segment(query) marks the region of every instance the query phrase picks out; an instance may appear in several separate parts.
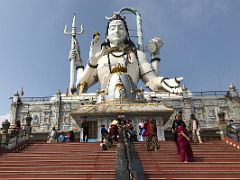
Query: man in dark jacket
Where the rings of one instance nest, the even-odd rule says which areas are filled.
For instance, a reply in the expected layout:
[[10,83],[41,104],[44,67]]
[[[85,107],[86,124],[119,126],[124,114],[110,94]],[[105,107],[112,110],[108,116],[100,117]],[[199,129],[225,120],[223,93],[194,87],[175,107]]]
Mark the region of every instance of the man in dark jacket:
[[[186,125],[182,118],[182,111],[180,111],[175,117],[174,121],[173,119],[172,127],[173,139],[176,143],[177,139],[177,137],[176,130],[178,126],[183,125],[183,128],[186,129]],[[176,118],[177,117],[179,118]]]
[[83,130],[83,140],[84,142],[88,142],[89,130],[89,126],[87,121],[85,117],[81,125],[81,127]]

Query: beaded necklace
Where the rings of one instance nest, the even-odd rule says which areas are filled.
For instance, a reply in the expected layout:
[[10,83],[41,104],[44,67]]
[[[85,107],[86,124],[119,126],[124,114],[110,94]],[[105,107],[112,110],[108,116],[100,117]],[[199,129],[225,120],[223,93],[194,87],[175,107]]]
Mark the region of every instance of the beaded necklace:
[[[114,47],[109,50],[107,54],[108,59],[108,63],[110,74],[112,74],[112,67],[110,59],[110,54],[114,57],[118,58],[123,57],[123,58],[126,63],[130,58],[129,51],[130,53],[130,47],[128,46],[116,46],[118,47]],[[123,53],[119,55],[115,55],[114,52],[120,52],[123,51]],[[123,56],[127,55],[127,58],[126,58]]]

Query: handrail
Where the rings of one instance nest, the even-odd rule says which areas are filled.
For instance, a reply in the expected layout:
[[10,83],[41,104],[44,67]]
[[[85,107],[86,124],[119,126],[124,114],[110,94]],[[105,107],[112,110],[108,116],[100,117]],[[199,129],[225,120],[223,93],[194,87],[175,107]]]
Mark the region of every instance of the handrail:
[[0,143],[2,152],[18,152],[20,151],[29,144],[30,136],[24,129],[12,128],[8,128],[11,130],[12,130],[10,134],[6,136],[8,136],[7,141],[3,142],[1,141]]
[[132,142],[130,142],[128,138],[125,135],[125,142],[127,157],[128,163],[128,167],[130,175],[130,179],[137,180],[144,180],[143,172],[141,164],[139,160],[139,159],[136,158]]
[[122,126],[119,126],[119,131],[118,129],[119,135],[117,147],[117,152],[116,171],[116,179],[122,179],[139,180],[143,180],[144,178],[142,169],[140,161],[137,159],[136,158],[134,152],[132,143],[130,142],[126,134],[127,134]]
[[10,135],[9,141],[7,147],[8,149],[12,149],[13,148],[18,144],[24,141],[25,139],[25,134],[26,134],[24,130],[20,129],[19,131],[17,130],[15,135],[14,136]]
[[125,140],[123,127],[121,126],[119,126],[118,131],[119,136],[117,145],[116,154],[116,179],[124,179],[128,180],[130,179],[128,163],[126,151],[126,147],[124,142]]

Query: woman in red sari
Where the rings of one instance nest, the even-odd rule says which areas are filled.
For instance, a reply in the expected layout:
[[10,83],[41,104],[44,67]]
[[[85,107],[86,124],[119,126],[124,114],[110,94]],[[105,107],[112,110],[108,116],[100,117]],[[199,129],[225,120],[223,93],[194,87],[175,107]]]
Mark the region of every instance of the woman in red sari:
[[187,135],[185,130],[183,126],[183,124],[182,124],[177,127],[177,142],[179,147],[179,151],[180,159],[182,162],[193,162],[194,160],[192,149],[190,143],[190,139]]

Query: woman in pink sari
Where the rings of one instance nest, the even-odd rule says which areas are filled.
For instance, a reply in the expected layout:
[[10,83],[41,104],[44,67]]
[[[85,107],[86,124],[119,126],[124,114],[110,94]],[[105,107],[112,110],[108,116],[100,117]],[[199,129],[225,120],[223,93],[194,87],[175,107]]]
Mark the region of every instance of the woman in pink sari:
[[194,160],[192,149],[190,144],[190,140],[186,133],[185,129],[183,128],[183,124],[181,124],[181,125],[177,127],[177,142],[179,147],[179,151],[180,159],[182,162],[193,162]]

